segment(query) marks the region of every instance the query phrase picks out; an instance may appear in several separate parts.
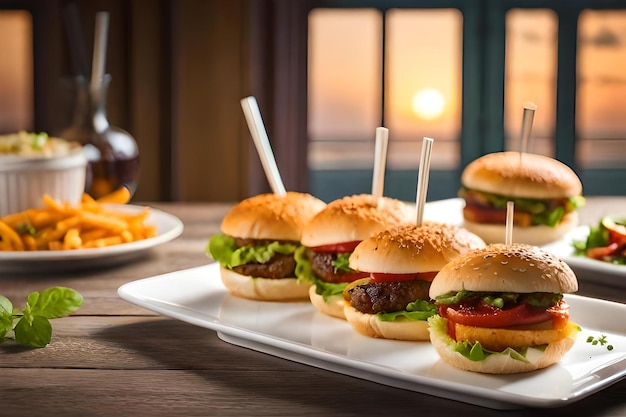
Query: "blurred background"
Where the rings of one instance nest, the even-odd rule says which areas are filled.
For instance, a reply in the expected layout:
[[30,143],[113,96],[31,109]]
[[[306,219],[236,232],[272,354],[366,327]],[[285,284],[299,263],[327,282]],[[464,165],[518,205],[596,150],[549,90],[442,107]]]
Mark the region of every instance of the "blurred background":
[[348,194],[371,191],[375,128],[382,125],[390,129],[385,195],[413,201],[423,136],[434,138],[428,201],[456,196],[463,166],[488,151],[520,150],[520,131],[524,103],[531,101],[537,105],[528,151],[555,157],[572,167],[581,177],[586,195],[626,195],[626,1],[437,0],[339,1],[289,0],[0,0],[0,135],[20,130],[58,132],[71,123],[74,110],[76,77],[90,72],[95,16],[99,10],[111,13],[105,71],[112,77],[107,99],[109,121],[133,134],[140,149],[140,178],[134,201],[234,201],[269,190],[241,110],[240,99],[253,94],[257,98],[286,189],[311,192],[327,201]]

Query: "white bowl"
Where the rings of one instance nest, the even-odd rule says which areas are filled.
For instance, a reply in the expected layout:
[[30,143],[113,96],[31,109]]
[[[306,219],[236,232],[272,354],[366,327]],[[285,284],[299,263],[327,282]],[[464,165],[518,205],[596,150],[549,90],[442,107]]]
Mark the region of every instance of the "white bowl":
[[0,155],[0,216],[23,211],[32,208],[38,208],[44,206],[42,196],[46,193],[61,203],[67,202],[73,205],[79,204],[85,188],[85,180],[87,160],[81,147],[76,147],[67,155],[55,157],[22,157],[15,155]]

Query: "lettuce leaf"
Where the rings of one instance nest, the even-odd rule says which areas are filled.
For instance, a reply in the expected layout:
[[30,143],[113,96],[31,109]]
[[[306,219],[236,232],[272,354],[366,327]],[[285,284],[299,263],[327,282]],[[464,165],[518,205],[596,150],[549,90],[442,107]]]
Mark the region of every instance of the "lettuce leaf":
[[[547,201],[537,199],[516,197],[509,197],[497,194],[485,192],[480,192],[493,207],[501,209],[505,209],[508,201],[513,201],[515,205],[516,210],[525,212],[531,214],[532,225],[546,225],[552,227],[557,226],[566,214],[565,208],[561,206],[557,207],[549,211],[549,205]],[[569,197],[566,204],[567,212],[585,206],[585,199],[581,196]]]
[[380,320],[389,322],[398,320],[402,318],[416,321],[421,320],[425,320],[437,314],[437,309],[436,305],[425,300],[417,300],[407,305],[405,310],[395,312],[383,313],[378,313],[377,316]]
[[316,278],[312,270],[312,266],[310,261],[306,255],[306,247],[301,246],[294,252],[294,258],[296,262],[295,274],[297,278],[301,281],[307,281],[313,283],[315,282]]
[[463,290],[459,291],[450,291],[436,297],[436,301],[442,304],[451,305],[458,304],[462,301],[466,299],[475,297],[475,293],[471,291]]
[[337,295],[342,295],[345,288],[347,287],[348,283],[331,283],[323,281],[319,279],[315,279],[314,284],[317,290],[315,290],[317,294],[322,296],[326,302],[329,297]]
[[338,253],[335,260],[331,262],[334,267],[334,272],[337,273],[341,271],[344,272],[353,272],[353,270],[349,265],[349,260],[351,253]]
[[211,237],[205,251],[216,261],[227,268],[231,268],[249,263],[256,263],[263,264],[267,262],[277,254],[292,254],[297,250],[297,245],[289,243],[283,243],[275,241],[265,245],[237,247],[234,238],[221,234],[216,234]]
[[460,291],[451,291],[435,297],[438,303],[448,305],[457,305],[468,299],[480,298],[485,304],[502,309],[507,305],[513,304],[519,302],[525,302],[534,307],[545,308],[558,304],[562,298],[562,294],[558,293],[546,293],[538,292],[521,294],[506,292],[477,292],[462,290]]
[[306,255],[306,247],[302,246],[295,251],[294,257],[296,262],[295,274],[299,281],[306,281],[316,286],[316,293],[321,296],[326,300],[331,296],[342,294],[344,289],[349,283],[330,283],[320,280],[313,272],[311,263],[309,259]]

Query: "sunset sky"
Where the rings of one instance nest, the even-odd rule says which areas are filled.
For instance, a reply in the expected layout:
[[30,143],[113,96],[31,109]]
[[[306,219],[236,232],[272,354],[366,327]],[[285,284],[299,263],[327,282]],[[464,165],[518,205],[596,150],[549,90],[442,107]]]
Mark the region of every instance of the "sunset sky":
[[[387,13],[387,97],[385,124],[390,130],[390,158],[406,158],[404,149],[393,156],[393,140],[416,144],[424,136],[432,136],[441,141],[459,141],[461,115],[461,80],[463,15],[456,9],[414,10],[397,9]],[[314,10],[310,16],[309,135],[312,140],[373,140],[375,127],[380,123],[381,38],[382,34],[381,13],[372,9],[328,10]],[[508,148],[518,149],[523,103],[530,101],[538,106],[535,116],[530,151],[552,154],[556,108],[556,92],[558,15],[548,9],[513,9],[507,13],[505,76],[505,128],[508,138]],[[579,19],[577,125],[581,140],[618,138],[626,142],[626,12],[606,11],[584,11]],[[439,116],[427,119],[418,115],[412,106],[414,96],[423,89],[433,89],[443,96],[443,110]],[[440,160],[434,165],[451,166],[451,160]],[[328,153],[320,152],[320,159],[333,158]],[[609,153],[598,158],[615,158],[615,152]],[[328,145],[329,149],[341,150],[340,145]],[[602,152],[594,147],[588,157],[594,158],[593,152]],[[447,156],[454,159],[453,151]]]

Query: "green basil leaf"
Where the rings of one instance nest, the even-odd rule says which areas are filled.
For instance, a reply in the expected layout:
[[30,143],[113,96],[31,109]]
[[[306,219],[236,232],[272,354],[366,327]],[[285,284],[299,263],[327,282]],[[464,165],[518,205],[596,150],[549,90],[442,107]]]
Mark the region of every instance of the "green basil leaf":
[[52,332],[52,327],[48,319],[42,316],[34,316],[31,322],[25,318],[27,317],[22,317],[17,323],[14,329],[15,335],[15,340],[20,344],[31,347],[44,347],[50,343]]
[[12,312],[13,308],[10,300],[3,296],[0,296],[0,342],[4,341],[7,333],[13,329],[13,317]]
[[9,299],[5,297],[0,295],[0,316],[5,315],[11,315],[13,310],[13,308],[12,304]]
[[53,287],[45,290],[40,294],[35,292],[28,295],[28,304],[32,315],[37,316],[41,316],[49,319],[62,317],[74,312],[83,304],[83,296],[73,289],[62,287]]

